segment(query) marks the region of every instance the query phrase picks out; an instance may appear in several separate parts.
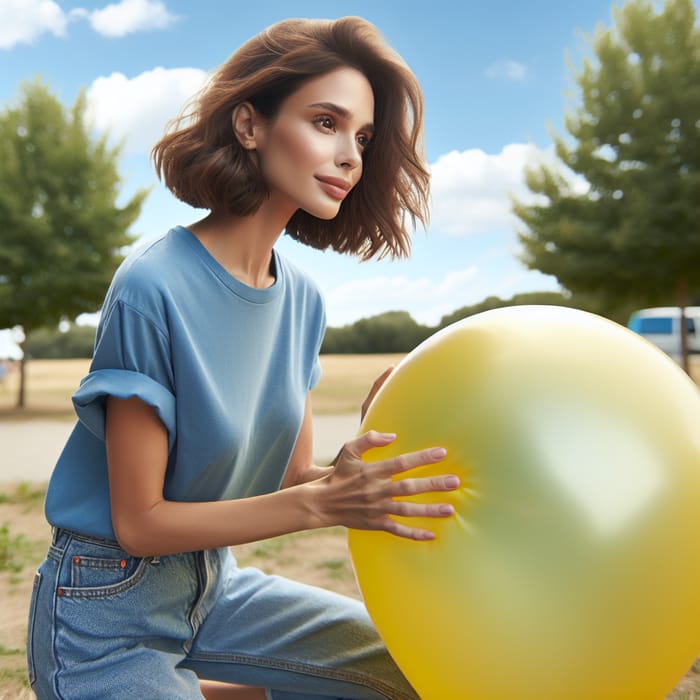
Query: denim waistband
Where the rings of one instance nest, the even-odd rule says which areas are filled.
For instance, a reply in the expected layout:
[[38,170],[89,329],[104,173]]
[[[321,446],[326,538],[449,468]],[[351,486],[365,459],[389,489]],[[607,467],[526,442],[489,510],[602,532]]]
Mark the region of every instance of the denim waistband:
[[115,540],[91,536],[54,526],[52,529],[52,534],[51,545],[60,548],[65,546],[69,539],[73,538],[89,542],[121,549],[119,543]]

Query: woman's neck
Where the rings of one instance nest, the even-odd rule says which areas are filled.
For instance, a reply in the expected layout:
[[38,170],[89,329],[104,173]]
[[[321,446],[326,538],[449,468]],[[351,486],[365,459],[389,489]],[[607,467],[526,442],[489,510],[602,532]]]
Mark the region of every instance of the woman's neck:
[[255,214],[243,217],[226,214],[211,213],[204,218],[188,227],[215,259],[234,277],[243,283],[254,288],[266,288],[272,285],[275,280],[271,267],[273,247],[278,239],[291,215],[282,215],[277,211],[273,211],[264,204]]

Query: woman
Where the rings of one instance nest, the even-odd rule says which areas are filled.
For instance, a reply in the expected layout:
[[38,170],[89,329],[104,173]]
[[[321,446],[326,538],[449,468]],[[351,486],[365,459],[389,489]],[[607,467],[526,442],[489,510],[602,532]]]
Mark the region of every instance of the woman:
[[449,504],[416,505],[393,497],[458,488],[456,476],[392,481],[392,475],[445,458],[439,446],[381,461],[362,461],[364,451],[392,442],[394,435],[370,432],[346,443],[333,466],[313,466],[310,391],[320,375],[318,355],[324,330],[324,309],[317,287],[273,248],[282,231],[310,245],[359,255],[406,254],[410,246],[404,220],[424,220],[429,177],[417,149],[422,128],[422,97],[414,77],[369,23],[355,17],[332,21],[289,20],[273,26],[241,47],[211,78],[192,108],[152,150],[157,170],[176,197],[211,214],[188,227],[175,227],[163,238],[126,259],[116,275],[104,304],[91,370],[73,397],[79,420],[53,472],[45,509],[54,534],[47,558],[38,570],[31,609],[28,647],[30,680],[39,698],[275,698],[416,698],[415,694],[389,657],[359,602],[236,565],[228,546],[301,530],[338,525],[383,530],[400,537],[429,541],[434,534],[391,515],[447,517],[454,511]]

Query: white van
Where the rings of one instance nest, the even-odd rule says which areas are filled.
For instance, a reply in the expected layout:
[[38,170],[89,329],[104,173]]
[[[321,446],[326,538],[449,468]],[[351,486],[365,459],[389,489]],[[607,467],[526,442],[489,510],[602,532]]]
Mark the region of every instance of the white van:
[[[628,324],[628,328],[641,335],[671,356],[677,359],[681,356],[680,307],[658,307],[638,310],[631,315]],[[700,353],[700,307],[686,307],[685,311],[688,335],[688,347],[689,353]]]

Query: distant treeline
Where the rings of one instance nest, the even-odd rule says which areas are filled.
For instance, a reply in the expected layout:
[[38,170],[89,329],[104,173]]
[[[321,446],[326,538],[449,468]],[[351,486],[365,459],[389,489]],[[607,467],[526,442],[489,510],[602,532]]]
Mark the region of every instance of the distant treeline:
[[24,344],[24,349],[28,359],[57,359],[88,358],[92,356],[95,337],[96,327],[71,324],[65,329],[55,329],[41,328],[31,332]]
[[321,350],[322,354],[404,353],[409,352],[419,344],[437,331],[455,322],[481,312],[507,306],[531,304],[541,304],[584,307],[572,303],[571,299],[558,292],[535,292],[515,295],[509,301],[492,296],[477,304],[460,308],[450,314],[443,317],[437,326],[427,326],[419,324],[406,311],[393,311],[360,320],[352,324],[337,328],[328,327]]
[[[507,300],[492,296],[477,304],[463,307],[443,317],[437,326],[420,325],[406,311],[392,311],[359,320],[350,325],[328,328],[321,351],[325,354],[407,353],[437,331],[457,321],[480,312],[507,306],[530,304],[548,304],[584,308],[583,304],[572,303],[572,299],[556,292],[521,293]],[[25,344],[27,357],[36,359],[89,358],[92,354],[95,335],[95,327],[71,324],[65,329],[39,329],[31,333]],[[621,317],[616,319],[623,323],[626,319]]]

